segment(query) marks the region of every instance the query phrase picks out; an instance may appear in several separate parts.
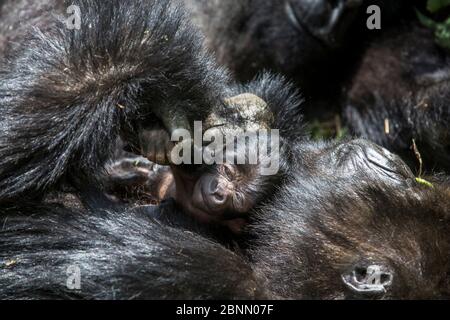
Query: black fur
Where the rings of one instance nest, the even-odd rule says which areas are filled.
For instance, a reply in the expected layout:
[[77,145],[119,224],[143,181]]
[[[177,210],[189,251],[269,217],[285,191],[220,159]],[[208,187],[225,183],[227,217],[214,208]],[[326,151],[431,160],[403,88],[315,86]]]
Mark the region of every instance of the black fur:
[[[4,111],[0,117],[0,299],[43,299],[50,298],[115,299],[360,298],[448,298],[450,188],[445,178],[429,177],[431,184],[416,179],[405,163],[385,150],[364,140],[313,143],[308,140],[301,125],[298,96],[285,81],[266,75],[246,86],[229,88],[223,73],[201,49],[201,40],[191,26],[185,22],[182,8],[165,1],[114,1],[77,0],[83,12],[83,28],[79,31],[68,31],[50,17],[40,20],[39,29],[27,29],[26,25],[9,34],[1,49],[6,55],[0,69],[0,104]],[[253,218],[239,247],[218,229],[196,223],[173,204],[132,209],[111,202],[102,191],[90,187],[98,170],[111,155],[119,135],[133,144],[137,131],[158,121],[167,126],[171,119],[184,115],[189,120],[203,120],[214,107],[221,105],[222,94],[252,92],[263,98],[274,113],[273,126],[280,127],[283,140],[282,178],[271,184],[271,195],[252,209]],[[370,265],[380,265],[385,275],[393,276],[392,283],[384,282],[383,292],[356,292],[343,280],[354,271],[362,282]],[[13,3],[8,1],[2,8],[1,30],[8,30],[17,12],[23,17],[32,17],[28,1],[19,1],[15,10],[4,10]],[[66,285],[68,266],[79,266],[81,271],[81,290],[69,290]],[[59,10],[65,7],[63,2],[49,1],[48,5]],[[31,202],[39,192],[44,196]],[[64,179],[72,184],[58,185]]]
[[[449,170],[450,157],[448,122],[449,118],[448,97],[448,53],[435,44],[433,31],[420,27],[415,9],[424,7],[424,1],[362,1],[340,13],[337,25],[325,32],[315,33],[331,19],[333,9],[347,5],[350,1],[305,1],[301,0],[283,1],[225,1],[185,0],[195,22],[206,33],[206,44],[216,55],[220,63],[228,66],[238,80],[249,80],[264,69],[274,70],[296,81],[305,96],[303,111],[308,119],[328,120],[336,114],[341,114],[351,134],[373,140],[408,159],[408,164],[416,166],[416,157],[411,148],[414,138],[425,162],[424,167],[429,171]],[[382,17],[382,30],[368,30],[366,26],[366,7],[374,4],[380,6]],[[385,119],[390,123],[390,134],[385,134]],[[293,15],[297,19],[298,25],[292,20]]]
[[[409,169],[399,158],[363,139],[341,143],[297,144],[296,165],[291,167],[291,176],[277,192],[273,201],[262,205],[254,214],[246,234],[250,242],[240,248],[222,246],[216,241],[217,230],[210,235],[199,225],[168,203],[159,208],[144,207],[133,210],[99,210],[96,203],[88,213],[53,205],[16,206],[2,210],[0,277],[2,284],[0,297],[34,299],[55,298],[112,299],[180,298],[193,299],[213,298],[341,299],[345,298],[374,299],[448,298],[450,288],[447,280],[450,264],[448,253],[450,246],[449,232],[450,184],[443,178],[431,178],[432,187],[418,183]],[[385,287],[385,292],[356,292],[346,285],[342,278],[353,271],[362,273],[369,265],[381,265],[394,281]],[[67,269],[71,264],[81,268],[81,290],[74,291],[66,289]]]
[[[126,206],[111,202],[100,189],[88,187],[98,183],[98,172],[115,151],[117,138],[121,136],[128,144],[135,144],[140,130],[162,123],[169,132],[172,120],[203,120],[222,103],[222,95],[233,92],[226,87],[227,76],[201,48],[202,42],[198,32],[187,21],[182,7],[169,1],[111,1],[81,0],[69,3],[56,0],[34,4],[26,1],[2,3],[0,29],[5,31],[1,48],[3,56],[0,69],[0,104],[3,111],[0,117],[0,193],[2,229],[1,268],[1,299],[81,298],[86,299],[178,298],[201,299],[263,298],[268,296],[245,260],[209,237],[229,243],[228,238],[221,239],[222,230],[200,226],[173,207],[169,209],[152,207],[130,210]],[[69,30],[53,15],[62,13],[69,4],[79,5],[83,24],[80,30]],[[65,285],[69,264],[78,265],[86,277],[82,291],[69,291]]]
[[[448,126],[450,119],[450,55],[435,43],[433,32],[415,23],[400,26],[392,30],[386,31],[386,35],[372,44],[365,53],[352,82],[344,110],[344,118],[352,133],[369,139],[409,159],[414,166],[418,168],[418,162],[412,149],[413,138],[424,161],[424,167],[428,170],[450,170],[450,130]],[[385,121],[388,121],[389,131],[385,127]]]
[[[177,221],[174,227],[167,220],[167,215],[173,214],[175,209],[171,205],[158,209],[149,207],[125,212],[95,210],[87,213],[58,206],[32,205],[1,210],[0,253],[0,299],[211,299],[258,299],[268,298],[268,294],[263,287],[264,282],[255,275],[245,259],[221,245],[184,228]],[[67,286],[71,265],[81,269],[81,290],[70,290]]]
[[[211,107],[219,104],[225,75],[201,49],[201,39],[197,32],[186,20],[182,9],[168,1],[111,1],[105,6],[103,1],[81,0],[69,3],[79,5],[82,13],[82,26],[80,30],[70,30],[55,18],[47,24],[31,26],[11,39],[16,47],[2,61],[0,68],[0,104],[2,108],[0,119],[0,201],[10,200],[34,195],[56,184],[62,177],[76,173],[77,179],[86,179],[93,176],[112,153],[118,134],[131,131],[131,141],[140,127],[151,126],[153,121],[159,120],[165,125],[181,116],[189,121],[202,120],[209,114]],[[6,31],[20,9],[32,12],[37,7],[24,1],[17,4],[25,7],[3,12],[1,28]],[[49,5],[59,8],[70,4],[55,0]],[[28,21],[21,21],[24,27],[28,25]],[[51,13],[62,13],[55,8]]]
[[[255,272],[267,278],[268,288],[274,295],[287,299],[448,299],[450,295],[450,284],[447,279],[450,268],[449,241],[450,186],[447,180],[433,179],[434,187],[425,186],[416,182],[412,173],[401,160],[384,150],[362,139],[344,143],[308,144],[299,147],[299,164],[291,168],[292,178],[280,188],[275,201],[262,208],[253,216],[255,220],[250,224],[248,232],[258,238],[251,245],[250,254]],[[385,272],[393,277],[392,285],[386,286],[384,292],[359,292],[346,285],[342,278],[355,271],[358,277],[364,278],[369,265],[381,266]]]
[[[369,5],[380,5],[382,12],[383,29],[400,15],[410,15],[413,7],[412,2],[379,0],[358,2],[345,0],[334,1],[320,0],[315,1],[301,0],[263,0],[259,1],[247,0],[184,0],[190,10],[194,21],[206,35],[205,45],[215,53],[219,63],[227,66],[238,81],[248,81],[265,69],[282,74],[296,81],[307,99],[304,112],[316,116],[328,111],[338,110],[336,100],[340,93],[340,85],[346,78],[367,38],[379,33],[377,30],[368,32],[366,25],[366,10]],[[409,7],[404,13],[400,10],[407,2]],[[316,112],[319,101],[321,105],[320,112]],[[328,23],[335,25],[331,28],[327,28]],[[338,10],[342,5],[343,11]]]

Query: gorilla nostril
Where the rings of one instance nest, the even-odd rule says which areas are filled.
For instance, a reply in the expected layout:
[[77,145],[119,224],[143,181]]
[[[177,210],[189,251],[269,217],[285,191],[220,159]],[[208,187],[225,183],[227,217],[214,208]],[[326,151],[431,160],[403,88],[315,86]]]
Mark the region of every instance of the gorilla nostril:
[[221,192],[218,192],[214,193],[214,201],[215,203],[221,205],[219,204],[224,204],[226,201],[226,196]]
[[392,278],[393,277],[389,274],[388,274],[385,273],[380,276],[380,280],[381,284],[386,284],[390,282]]
[[217,179],[211,179],[210,183],[209,184],[209,194],[216,194],[218,191],[219,187],[219,183]]
[[223,210],[226,205],[228,201],[228,190],[224,184],[224,181],[218,177],[213,175],[206,177],[202,184],[202,189],[203,197],[207,206],[211,211],[215,212]]
[[355,269],[355,276],[358,281],[361,281],[367,277],[367,270],[366,268],[358,267],[356,268]]

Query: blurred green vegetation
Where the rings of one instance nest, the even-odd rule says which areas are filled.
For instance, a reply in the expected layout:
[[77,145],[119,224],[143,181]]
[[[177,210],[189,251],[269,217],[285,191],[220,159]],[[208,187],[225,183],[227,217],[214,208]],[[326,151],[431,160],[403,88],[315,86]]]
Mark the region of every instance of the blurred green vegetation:
[[450,6],[450,0],[428,0],[427,5],[427,9],[432,13],[438,12],[440,10],[448,6]]
[[[422,24],[431,29],[435,31],[436,42],[441,46],[446,49],[450,49],[450,16],[446,16],[442,21],[437,21],[418,11],[417,10],[417,14]],[[436,14],[449,7],[450,7],[450,0],[427,0],[427,9],[430,14]]]
[[312,121],[307,125],[307,129],[310,133],[313,140],[319,141],[325,139],[332,139],[343,140],[348,134],[348,128],[342,127],[340,118],[337,114],[334,119],[331,119],[326,121],[322,121],[316,120]]

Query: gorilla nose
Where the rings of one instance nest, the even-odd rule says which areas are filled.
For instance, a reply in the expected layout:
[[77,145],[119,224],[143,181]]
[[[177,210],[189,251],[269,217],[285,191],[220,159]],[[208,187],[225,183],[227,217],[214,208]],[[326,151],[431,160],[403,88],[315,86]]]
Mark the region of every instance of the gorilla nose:
[[218,177],[212,175],[203,177],[203,180],[201,186],[202,200],[203,198],[205,204],[209,211],[213,212],[220,212],[225,208],[227,204],[228,196],[227,192],[226,185],[220,181]]
[[210,180],[208,191],[210,200],[215,206],[219,206],[224,205],[227,199],[225,190],[223,190],[219,184],[219,180],[214,178]]
[[219,184],[217,179],[213,178],[211,179],[210,179],[208,187],[208,192],[209,194],[213,194],[217,191]]

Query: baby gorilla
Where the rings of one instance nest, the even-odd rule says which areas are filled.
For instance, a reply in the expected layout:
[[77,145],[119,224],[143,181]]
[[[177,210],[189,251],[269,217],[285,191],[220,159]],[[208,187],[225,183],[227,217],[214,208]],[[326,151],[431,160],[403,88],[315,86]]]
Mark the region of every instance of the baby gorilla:
[[[240,233],[248,218],[248,214],[263,198],[267,193],[262,184],[265,178],[259,173],[258,166],[230,165],[226,164],[207,168],[203,167],[189,169],[175,166],[163,166],[149,162],[144,159],[132,158],[123,158],[115,162],[110,168],[107,182],[109,192],[116,200],[123,201],[136,205],[156,205],[168,199],[175,199],[179,206],[183,208],[185,213],[193,215],[198,222],[205,223],[212,223],[226,226],[236,233]],[[275,186],[267,186],[266,190],[271,189]]]
[[[107,6],[100,0],[78,0],[69,4],[77,6],[82,14],[80,28],[68,28],[63,15],[70,2],[50,0],[34,5],[24,1],[2,1],[0,29],[6,36],[2,41],[2,60],[0,66],[0,104],[4,113],[0,117],[0,203],[14,204],[18,201],[55,198],[52,192],[74,193],[99,183],[98,173],[113,153],[119,136],[131,150],[155,162],[166,164],[170,163],[171,150],[178,146],[167,139],[181,128],[192,135],[195,121],[201,121],[205,129],[213,129],[225,135],[234,135],[241,130],[256,130],[268,128],[265,109],[270,103],[239,88],[232,88],[226,75],[202,49],[202,40],[197,31],[187,20],[182,6],[171,1],[135,0],[128,2],[116,0],[108,2]],[[241,214],[256,204],[265,192],[250,192],[253,182],[259,185],[259,172],[246,171],[245,184],[234,167],[218,165],[204,169],[189,165],[180,167],[175,177],[177,184],[177,200],[200,217]]]
[[[294,109],[300,103],[296,98],[296,92],[282,79],[268,75],[264,75],[248,85],[235,88],[234,97],[226,100],[226,108],[222,110],[224,116],[214,112],[206,121],[208,127],[213,128],[204,134],[218,135],[225,138],[225,144],[217,149],[209,149],[210,145],[201,145],[199,150],[212,152],[224,161],[211,165],[177,165],[163,166],[137,159],[120,158],[108,167],[109,175],[106,180],[110,190],[119,190],[128,185],[143,192],[133,194],[131,201],[142,203],[142,195],[157,203],[165,199],[174,198],[181,207],[200,221],[206,223],[214,222],[226,225],[236,232],[246,223],[249,211],[265,200],[269,199],[278,185],[283,179],[289,168],[289,152],[290,144],[304,136],[302,126],[287,126],[283,116],[275,117],[273,113],[280,109],[293,111],[290,121],[300,123],[301,117]],[[152,146],[156,135],[150,130],[141,137],[141,145]],[[281,128],[270,136],[270,128]],[[234,145],[239,140],[246,142],[241,145]],[[154,154],[154,149],[142,152]],[[168,141],[162,141],[160,145],[168,145]],[[243,157],[242,162],[237,161],[239,156]],[[256,162],[250,163],[251,157]],[[268,172],[271,167],[273,171]]]

